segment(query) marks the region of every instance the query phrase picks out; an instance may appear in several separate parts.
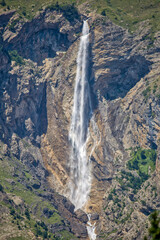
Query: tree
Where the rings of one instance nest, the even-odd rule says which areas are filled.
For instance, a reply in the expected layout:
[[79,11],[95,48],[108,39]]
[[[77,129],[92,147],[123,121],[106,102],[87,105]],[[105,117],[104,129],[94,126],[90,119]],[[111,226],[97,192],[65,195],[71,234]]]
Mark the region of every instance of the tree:
[[29,221],[30,219],[30,214],[28,208],[25,210],[25,214],[28,219]]
[[0,183],[0,192],[3,192],[3,187]]
[[106,13],[104,9],[101,13],[101,15],[106,16]]
[[[149,236],[151,236],[151,240],[159,240],[160,238],[160,217],[158,217],[158,213],[156,210],[155,212],[151,214],[151,221],[150,219],[151,227],[149,229]],[[147,238],[145,235],[144,240],[147,240]]]
[[6,4],[5,0],[2,0],[0,3],[2,6],[6,6]]

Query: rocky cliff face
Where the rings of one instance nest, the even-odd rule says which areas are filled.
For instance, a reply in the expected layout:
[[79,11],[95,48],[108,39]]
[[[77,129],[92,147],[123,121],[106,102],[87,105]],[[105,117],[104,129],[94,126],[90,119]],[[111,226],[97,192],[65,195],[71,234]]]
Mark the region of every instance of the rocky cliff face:
[[[46,10],[42,15],[38,15],[31,23],[26,21],[18,21],[14,31],[10,29],[10,25],[19,17],[14,14],[12,18],[8,18],[9,23],[7,22],[5,27],[2,32],[2,38],[1,43],[3,47],[1,50],[1,112],[0,120],[1,126],[1,154],[2,165],[5,170],[5,161],[11,161],[15,169],[14,171],[8,171],[12,179],[19,167],[23,170],[22,166],[16,166],[16,160],[20,161],[21,164],[27,168],[28,174],[32,176],[33,180],[30,179],[29,184],[24,176],[22,180],[19,171],[16,175],[24,189],[21,191],[32,191],[32,195],[37,195],[41,200],[52,204],[63,220],[60,224],[58,219],[50,220],[51,224],[48,229],[56,237],[62,238],[66,234],[69,239],[73,236],[87,239],[87,230],[82,216],[84,213],[77,215],[74,212],[74,206],[65,198],[55,193],[48,185],[46,180],[50,173],[48,167],[50,159],[45,159],[51,148],[50,144],[48,150],[45,140],[49,126],[50,119],[48,113],[52,115],[53,111],[49,107],[54,101],[54,97],[53,86],[59,83],[49,80],[55,70],[59,60],[65,53],[76,37],[76,33],[81,27],[81,22],[76,21],[74,27],[62,15],[55,12],[50,12]],[[42,216],[39,215],[37,205],[30,210],[34,217],[42,221]],[[9,190],[4,189],[1,200],[7,199],[6,192],[11,191],[16,195],[20,188],[14,189]],[[49,213],[49,208],[39,210],[46,214],[45,222],[54,216]],[[10,228],[10,236],[21,235],[17,233],[18,229]],[[18,193],[26,203],[26,197]],[[6,239],[7,235],[4,231],[2,239]],[[12,53],[15,53],[14,59],[11,63]],[[25,57],[25,60],[19,62],[20,57]],[[49,45],[55,49],[53,51],[49,49]],[[31,49],[31,45],[33,51],[29,53],[27,49]],[[39,43],[43,44],[41,52]],[[9,199],[4,201],[12,201],[9,196]],[[47,147],[47,154],[44,153]],[[49,55],[53,58],[48,59]],[[4,185],[5,187],[5,182],[1,181]],[[58,141],[60,141],[59,137],[57,136]],[[58,172],[57,177],[61,174]],[[37,238],[32,235],[33,239]],[[69,232],[73,234],[68,235]]]
[[[158,32],[153,47],[147,38],[150,28],[147,22],[142,22],[135,33],[131,34],[126,30],[114,24],[106,18],[91,12],[89,16],[90,34],[90,67],[89,80],[92,98],[93,115],[90,121],[90,136],[87,146],[88,157],[91,154],[92,170],[92,186],[89,200],[84,209],[92,214],[92,222],[96,221],[97,231],[97,239],[142,239],[148,226],[148,217],[154,209],[159,209],[159,164],[160,112],[159,105],[160,99],[159,79],[160,66],[159,51],[160,36]],[[87,18],[83,14],[72,22],[68,21],[62,13],[47,9],[40,13],[31,22],[20,18],[14,11],[0,17],[5,23],[2,28],[1,39],[0,77],[1,93],[0,135],[2,146],[2,157],[15,158],[26,166],[37,181],[32,182],[32,187],[43,191],[48,181],[49,185],[47,191],[53,193],[46,195],[42,192],[41,197],[50,201],[58,211],[62,218],[66,220],[63,230],[72,232],[77,237],[87,239],[87,235],[84,217],[84,213],[74,213],[74,206],[65,198],[54,192],[54,190],[67,197],[67,189],[69,178],[69,156],[70,152],[68,138],[73,102],[73,95],[76,70],[76,61],[83,18]],[[62,227],[50,226],[53,232],[60,231]],[[14,50],[17,50],[15,61],[10,61]],[[19,55],[24,58],[20,65],[16,62]],[[136,167],[131,166],[138,160]],[[132,184],[137,181],[137,185]]]
[[[150,29],[143,22],[139,27],[136,33],[132,36],[125,30],[113,25],[110,21],[104,23],[104,19],[96,20],[94,31],[96,34],[94,35],[92,52],[93,56],[94,89],[99,97],[98,106],[98,118],[100,122],[101,136],[102,141],[100,145],[103,150],[101,157],[98,156],[98,148],[93,155],[94,159],[95,170],[94,175],[99,182],[102,181],[111,182],[110,186],[107,190],[107,195],[103,200],[102,234],[99,237],[110,239],[143,239],[146,218],[153,210],[159,208],[158,199],[158,189],[154,190],[157,192],[154,196],[152,189],[158,182],[158,174],[152,176],[152,180],[150,179],[146,181],[139,191],[133,194],[132,191],[136,186],[126,185],[128,181],[135,181],[135,179],[130,180],[125,172],[121,177],[118,175],[128,168],[126,166],[130,156],[130,151],[137,147],[156,150],[159,142],[159,82],[159,59],[158,54],[159,50],[158,45],[159,39],[158,37],[153,48],[149,48],[147,40],[143,40]],[[103,167],[97,170],[99,159],[103,162],[99,165],[104,167],[107,171],[105,173],[107,179],[100,178]],[[151,188],[147,188],[149,181],[151,181]],[[128,190],[124,188],[128,186]],[[97,193],[98,197],[101,194]],[[134,197],[132,200],[132,193]]]

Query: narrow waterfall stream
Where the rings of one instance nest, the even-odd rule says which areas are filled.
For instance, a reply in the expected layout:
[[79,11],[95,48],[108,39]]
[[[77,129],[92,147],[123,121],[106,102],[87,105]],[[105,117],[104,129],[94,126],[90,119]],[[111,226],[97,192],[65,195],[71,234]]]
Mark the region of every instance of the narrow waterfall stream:
[[77,60],[77,72],[74,93],[74,103],[73,108],[71,125],[69,134],[69,138],[71,142],[72,150],[71,148],[70,167],[70,176],[71,180],[70,189],[70,199],[75,206],[75,210],[76,209],[82,208],[87,201],[90,190],[91,183],[90,170],[90,164],[87,158],[86,149],[86,144],[87,140],[89,119],[91,115],[91,107],[90,94],[88,80],[88,66],[89,62],[88,60],[89,56],[88,52],[89,48],[89,29],[87,21],[84,21],[82,33]]
[[[91,184],[90,165],[90,161],[87,156],[86,150],[86,146],[88,134],[88,129],[89,121],[91,117],[92,110],[91,105],[90,92],[88,80],[89,58],[89,27],[87,21],[84,21],[83,25],[82,36],[81,35],[80,43],[77,60],[77,71],[75,84],[74,95],[74,101],[72,115],[71,125],[69,135],[69,139],[71,143],[70,168],[70,198],[71,202],[75,205],[75,210],[83,207],[87,201],[90,192]],[[96,240],[95,227],[96,226],[92,226],[89,219],[87,230],[88,230],[88,234],[91,240]]]
[[92,215],[88,214],[88,220],[89,218],[87,229],[90,240],[96,240],[96,236],[95,229],[96,231],[95,222],[92,226],[91,219],[90,220],[91,216]]

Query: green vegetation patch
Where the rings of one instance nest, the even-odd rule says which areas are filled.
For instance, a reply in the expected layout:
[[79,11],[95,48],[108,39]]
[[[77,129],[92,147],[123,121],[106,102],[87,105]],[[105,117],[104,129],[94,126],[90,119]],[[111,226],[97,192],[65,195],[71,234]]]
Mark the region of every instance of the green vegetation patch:
[[6,4],[5,0],[1,0],[0,3],[0,4],[2,7],[6,6]]
[[[150,41],[149,45],[153,45],[155,39],[154,34],[160,30],[160,1],[158,0],[102,0],[96,1],[88,0],[90,1],[82,0],[77,1],[75,0],[27,0],[29,1],[24,0],[18,1],[20,0],[0,0],[0,7],[5,10],[10,9],[16,9],[20,16],[27,18],[30,20],[35,16],[37,12],[47,7],[53,10],[57,10],[63,13],[66,18],[70,21],[78,17],[78,13],[77,9],[79,5],[86,2],[90,6],[91,11],[96,10],[100,14],[107,17],[117,24],[130,30],[133,31],[137,29],[137,24],[143,21],[147,20],[149,28],[151,29],[147,37]],[[14,31],[14,25],[13,28]]]
[[152,85],[154,97],[155,95],[157,99],[160,100],[160,77],[158,77],[153,83]]
[[128,213],[127,214],[125,217],[120,220],[119,219],[115,219],[115,222],[118,224],[123,224],[129,220],[130,218],[131,220],[131,215],[133,212],[134,211],[133,208],[129,210],[131,211]]
[[[47,225],[53,224],[64,225],[63,220],[51,202],[47,201],[36,195],[36,192],[28,190],[25,185],[18,181],[21,177],[21,173],[23,172],[26,174],[22,174],[23,178],[29,178],[31,179],[32,177],[27,171],[25,166],[19,161],[13,157],[9,158],[4,156],[3,161],[0,161],[0,190],[2,194],[10,193],[14,196],[19,196],[23,200],[21,205],[16,206],[10,198],[0,201],[0,208],[5,207],[9,209],[8,217],[6,217],[8,226],[12,225],[17,233],[17,237],[9,237],[6,239],[21,240],[29,239],[28,232],[30,231],[35,234],[36,239],[55,239],[59,240],[76,239],[73,234],[69,233],[70,232],[64,230],[62,231],[58,231],[54,234],[50,232]],[[44,208],[46,208],[53,213],[49,216],[44,214]],[[16,169],[16,175],[14,168],[20,169],[20,172]],[[5,228],[6,225],[2,225],[1,229]]]
[[32,176],[27,172],[25,172],[25,176],[27,177],[27,180],[32,179]]
[[9,51],[9,53],[11,60],[16,62],[17,65],[24,65],[25,63],[24,59],[20,56],[16,50],[12,50],[14,51]]
[[135,1],[129,0],[100,0],[98,1],[89,1],[92,7],[92,8],[97,9],[97,12],[103,15],[108,17],[114,22],[117,24],[129,29],[131,31],[136,30],[136,24],[140,22],[145,20],[149,20],[149,24],[151,28],[151,32],[150,36],[147,37],[154,41],[154,36],[153,36],[155,32],[160,30],[160,1],[158,0],[133,0]]
[[123,170],[121,172],[121,177],[116,177],[116,179],[120,184],[123,190],[128,190],[129,188],[133,189],[133,192],[136,193],[141,187],[142,183],[146,180],[147,180],[146,176],[144,177],[134,176],[131,172],[127,172]]
[[[48,224],[56,224],[54,223],[62,224],[62,219],[60,215],[59,215],[57,210],[48,202],[46,201],[41,201],[43,202],[39,202],[36,207],[36,212],[38,217],[40,218]],[[48,209],[51,214],[50,213],[48,217],[43,214],[43,210],[44,208],[48,208]]]
[[149,85],[142,93],[145,99],[146,102],[149,98],[151,93],[151,87]]
[[146,177],[150,175],[149,170],[149,168],[152,173],[155,169],[156,159],[156,151],[153,149],[142,149],[140,148],[135,151],[132,151],[131,156],[132,157],[131,160],[128,161],[127,166],[129,170],[136,170],[138,172],[139,176],[146,176]]
[[61,236],[61,237],[56,236],[58,237],[55,236],[55,239],[60,240],[66,240],[75,239],[75,240],[78,238],[75,238],[73,234],[65,230],[59,232]]
[[[154,96],[155,97],[158,99],[156,100],[160,100],[160,77],[156,78],[151,80],[153,81],[146,80],[146,87],[143,91],[142,93],[145,99],[145,101],[146,103],[148,99]],[[154,113],[153,114],[154,116]]]
[[[37,12],[42,10],[49,6],[54,10],[63,10],[64,13],[69,19],[76,16],[78,12],[76,7],[74,5],[78,1],[74,0],[26,0],[28,1],[24,0],[0,0],[0,8],[1,8],[5,9],[3,10],[16,9],[20,16],[23,17],[28,18],[26,19],[32,20],[34,16],[35,16]],[[57,9],[54,8],[57,7]]]
[[53,3],[47,7],[47,8],[51,10],[55,10],[60,12],[63,13],[63,14],[68,21],[72,21],[76,18],[77,19],[79,19],[79,14],[77,8],[76,8],[74,3],[70,4],[59,4],[58,1],[55,3]]
[[[157,240],[160,239],[160,222],[159,211],[156,211],[150,215],[150,223],[151,225],[148,231],[149,235],[149,239],[153,240]],[[144,240],[148,240],[148,239],[145,235]]]

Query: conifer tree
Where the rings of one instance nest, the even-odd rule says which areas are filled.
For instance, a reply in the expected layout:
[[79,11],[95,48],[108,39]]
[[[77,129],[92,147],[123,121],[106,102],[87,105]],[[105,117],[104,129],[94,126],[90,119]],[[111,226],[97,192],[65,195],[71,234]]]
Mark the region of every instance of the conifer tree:
[[[160,217],[158,217],[158,213],[156,210],[151,216],[151,221],[150,219],[151,227],[149,229],[149,236],[151,236],[151,240],[160,240]],[[145,235],[144,240],[148,240],[148,239]]]

